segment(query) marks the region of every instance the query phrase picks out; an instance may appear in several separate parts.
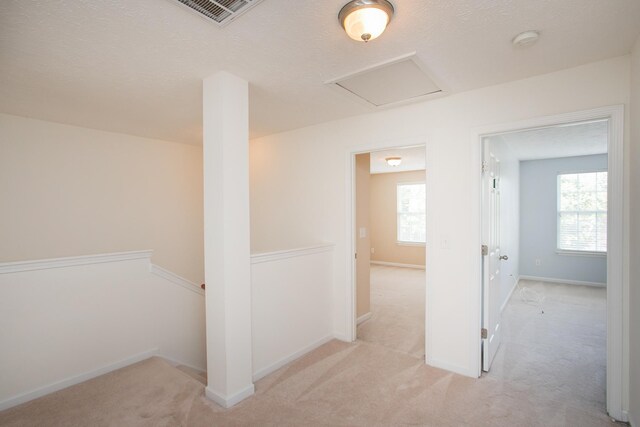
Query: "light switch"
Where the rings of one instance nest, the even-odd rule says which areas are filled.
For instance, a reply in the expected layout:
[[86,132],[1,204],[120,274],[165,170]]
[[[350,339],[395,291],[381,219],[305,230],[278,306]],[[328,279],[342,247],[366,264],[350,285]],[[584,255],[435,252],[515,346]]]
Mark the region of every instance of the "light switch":
[[441,240],[440,245],[441,249],[450,249],[450,239],[448,236],[444,235],[441,238]]
[[360,227],[359,230],[359,237],[362,239],[367,237],[367,231],[366,227]]

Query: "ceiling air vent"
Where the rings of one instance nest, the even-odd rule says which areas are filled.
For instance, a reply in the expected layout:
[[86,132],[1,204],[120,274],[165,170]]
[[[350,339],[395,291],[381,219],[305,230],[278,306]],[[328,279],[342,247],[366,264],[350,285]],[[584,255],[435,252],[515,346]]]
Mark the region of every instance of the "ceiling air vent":
[[199,14],[216,22],[222,27],[232,21],[259,3],[264,0],[176,0],[180,3],[188,7]]

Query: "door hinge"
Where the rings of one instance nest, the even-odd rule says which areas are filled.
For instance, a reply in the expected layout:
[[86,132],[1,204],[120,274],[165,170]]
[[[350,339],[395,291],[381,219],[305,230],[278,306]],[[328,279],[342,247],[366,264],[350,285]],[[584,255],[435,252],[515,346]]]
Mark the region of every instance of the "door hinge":
[[482,328],[481,331],[481,338],[483,339],[487,339],[488,335],[488,332],[486,328]]
[[488,255],[488,246],[486,245],[482,245],[481,248],[481,254],[484,256]]
[[355,259],[357,259],[357,253],[355,253],[354,256]]

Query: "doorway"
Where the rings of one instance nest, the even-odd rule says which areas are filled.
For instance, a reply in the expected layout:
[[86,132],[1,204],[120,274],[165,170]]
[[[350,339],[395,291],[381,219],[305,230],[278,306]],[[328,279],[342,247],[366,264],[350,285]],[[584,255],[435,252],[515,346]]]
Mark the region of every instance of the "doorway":
[[425,319],[426,285],[425,271],[426,255],[426,223],[425,146],[415,146],[353,153],[353,217],[352,242],[354,250],[353,263],[354,302],[353,319],[354,329],[353,339],[367,344],[384,346],[423,359],[425,354]]
[[[624,420],[622,409],[622,245],[622,111],[618,106],[500,126],[477,134],[482,154],[481,200],[482,246],[479,299],[481,331],[478,348],[478,370],[489,371],[489,376],[515,372],[514,362],[537,366],[536,375],[559,382],[557,390],[566,387],[567,397],[581,396],[602,406],[614,418]],[[526,348],[517,362],[513,358],[513,353]],[[573,362],[561,369],[559,365],[573,358]],[[586,378],[593,380],[587,384],[579,382]],[[570,369],[572,375],[562,379]],[[518,343],[517,335],[526,340]],[[533,377],[520,377],[525,382]]]

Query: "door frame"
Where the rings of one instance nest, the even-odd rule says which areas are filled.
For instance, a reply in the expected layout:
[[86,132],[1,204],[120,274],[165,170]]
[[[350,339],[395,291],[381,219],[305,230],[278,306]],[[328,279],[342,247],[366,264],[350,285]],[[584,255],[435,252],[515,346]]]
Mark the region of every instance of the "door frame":
[[[356,341],[357,326],[356,309],[356,277],[355,244],[357,235],[356,228],[356,200],[355,155],[397,149],[425,147],[425,181],[428,195],[428,181],[426,177],[428,169],[427,143],[424,137],[404,139],[400,138],[352,148],[346,152],[346,164],[347,172],[346,177],[347,193],[346,209],[347,227],[346,234],[347,248],[346,252],[347,274],[346,317],[347,323],[350,327],[347,333],[346,340],[352,342]],[[425,360],[429,360],[427,351],[430,335],[428,318],[429,314],[428,305],[429,297],[428,274],[425,286],[426,286],[425,315]],[[426,250],[425,252],[425,266],[426,264]]]
[[608,219],[607,223],[608,237],[607,264],[607,328],[606,401],[607,411],[610,416],[621,421],[628,421],[628,415],[623,405],[628,392],[628,356],[625,352],[624,321],[626,310],[624,304],[623,295],[629,276],[624,272],[628,265],[628,251],[623,234],[624,226],[624,105],[613,105],[599,108],[555,115],[539,117],[513,122],[480,127],[472,130],[472,167],[478,170],[473,179],[472,196],[476,201],[472,217],[476,222],[473,242],[478,254],[474,271],[476,287],[473,297],[477,302],[471,306],[477,310],[471,318],[470,331],[470,348],[478,349],[472,353],[478,377],[481,375],[481,353],[482,339],[480,335],[482,324],[481,314],[482,296],[482,277],[480,249],[482,244],[482,204],[481,193],[482,177],[481,170],[483,137],[497,134],[552,126],[569,123],[599,119],[607,119],[609,124],[608,137]]

